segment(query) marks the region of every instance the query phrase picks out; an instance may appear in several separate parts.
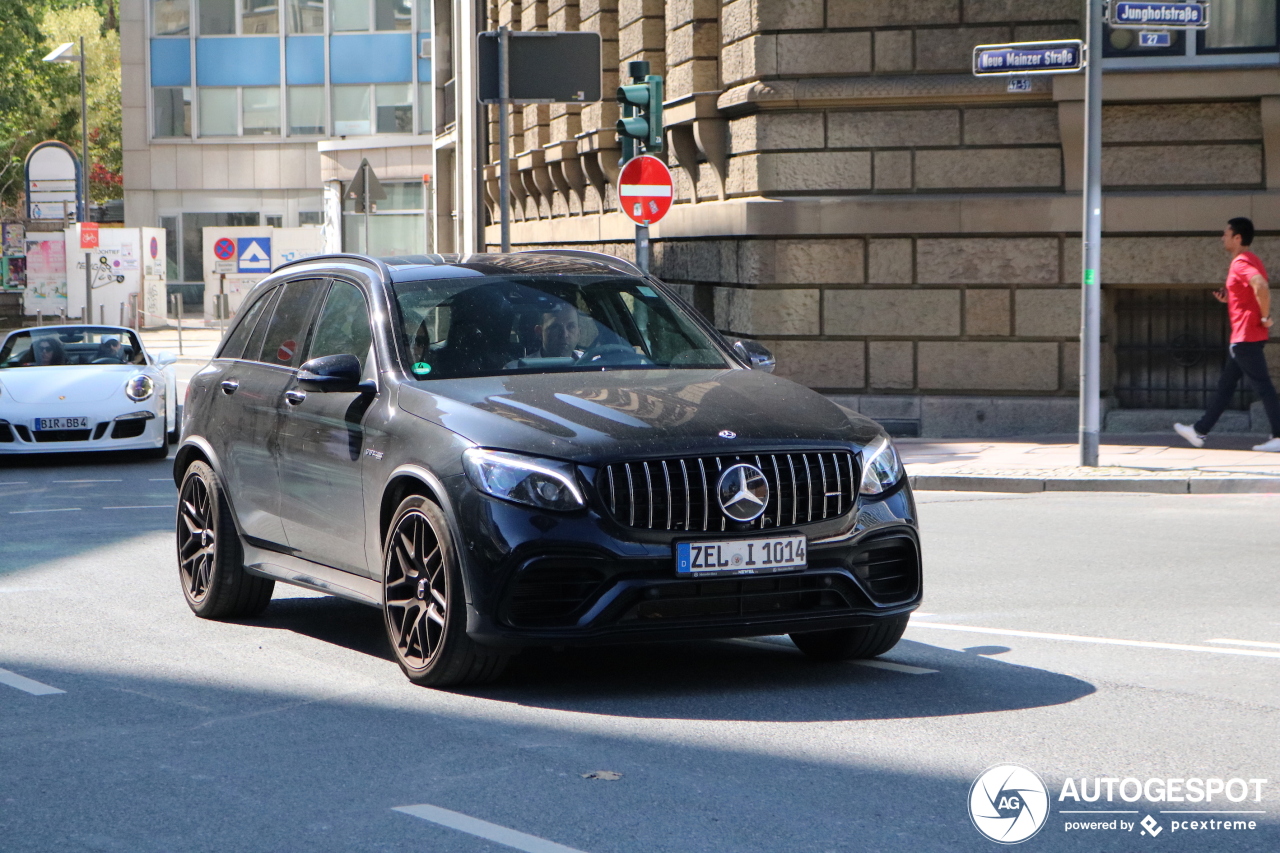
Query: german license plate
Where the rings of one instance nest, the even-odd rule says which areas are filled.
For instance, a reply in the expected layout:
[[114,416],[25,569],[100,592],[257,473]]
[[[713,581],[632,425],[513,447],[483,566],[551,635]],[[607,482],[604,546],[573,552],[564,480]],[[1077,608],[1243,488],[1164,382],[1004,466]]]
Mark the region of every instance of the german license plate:
[[724,574],[756,574],[804,568],[807,564],[807,541],[804,535],[778,537],[677,543],[676,568],[679,575]]
[[90,425],[88,417],[62,417],[58,418],[36,418],[34,424],[34,431],[82,429],[88,429]]

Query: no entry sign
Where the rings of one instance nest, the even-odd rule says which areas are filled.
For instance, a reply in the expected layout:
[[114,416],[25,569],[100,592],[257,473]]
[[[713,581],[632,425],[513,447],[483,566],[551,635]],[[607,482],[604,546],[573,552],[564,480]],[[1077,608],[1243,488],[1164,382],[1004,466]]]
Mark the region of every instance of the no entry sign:
[[629,160],[620,172],[618,189],[620,205],[625,213],[639,225],[648,226],[661,220],[671,207],[673,194],[673,183],[670,171],[662,161],[652,156],[644,155]]

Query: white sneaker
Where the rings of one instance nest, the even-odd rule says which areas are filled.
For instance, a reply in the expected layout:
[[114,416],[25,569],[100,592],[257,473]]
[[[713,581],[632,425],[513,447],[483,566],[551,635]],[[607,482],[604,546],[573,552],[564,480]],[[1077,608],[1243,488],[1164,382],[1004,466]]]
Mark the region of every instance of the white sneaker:
[[[1177,422],[1173,426],[1174,430],[1190,444],[1194,447],[1199,448],[1203,447],[1205,443],[1205,436],[1198,434],[1193,426],[1185,425]],[[1280,450],[1280,445],[1275,449]]]
[[1253,451],[1268,452],[1280,452],[1280,437],[1274,437],[1261,444],[1253,447]]

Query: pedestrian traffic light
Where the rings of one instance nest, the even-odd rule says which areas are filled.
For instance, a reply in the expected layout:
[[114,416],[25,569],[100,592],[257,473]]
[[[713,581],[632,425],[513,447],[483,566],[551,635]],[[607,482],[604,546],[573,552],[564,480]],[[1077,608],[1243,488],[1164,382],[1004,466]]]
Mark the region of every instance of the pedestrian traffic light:
[[[636,61],[628,64],[633,83],[618,87],[616,98],[622,109],[622,117],[617,123],[616,128],[622,142],[623,162],[630,160],[638,153],[656,154],[663,151],[663,110],[664,82],[662,76],[649,74],[649,63],[645,61]],[[636,146],[638,142],[641,150],[637,153]]]

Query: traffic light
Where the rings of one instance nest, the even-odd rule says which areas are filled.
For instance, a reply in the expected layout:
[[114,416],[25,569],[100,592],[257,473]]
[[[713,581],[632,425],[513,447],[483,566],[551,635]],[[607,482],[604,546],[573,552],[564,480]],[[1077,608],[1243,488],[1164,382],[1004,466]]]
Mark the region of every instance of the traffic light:
[[634,83],[618,87],[616,98],[622,108],[622,117],[617,123],[616,128],[622,143],[622,163],[637,155],[636,142],[640,145],[640,153],[655,154],[663,151],[663,112],[664,82],[662,76],[648,74],[650,64],[646,61],[629,62],[629,70]]

